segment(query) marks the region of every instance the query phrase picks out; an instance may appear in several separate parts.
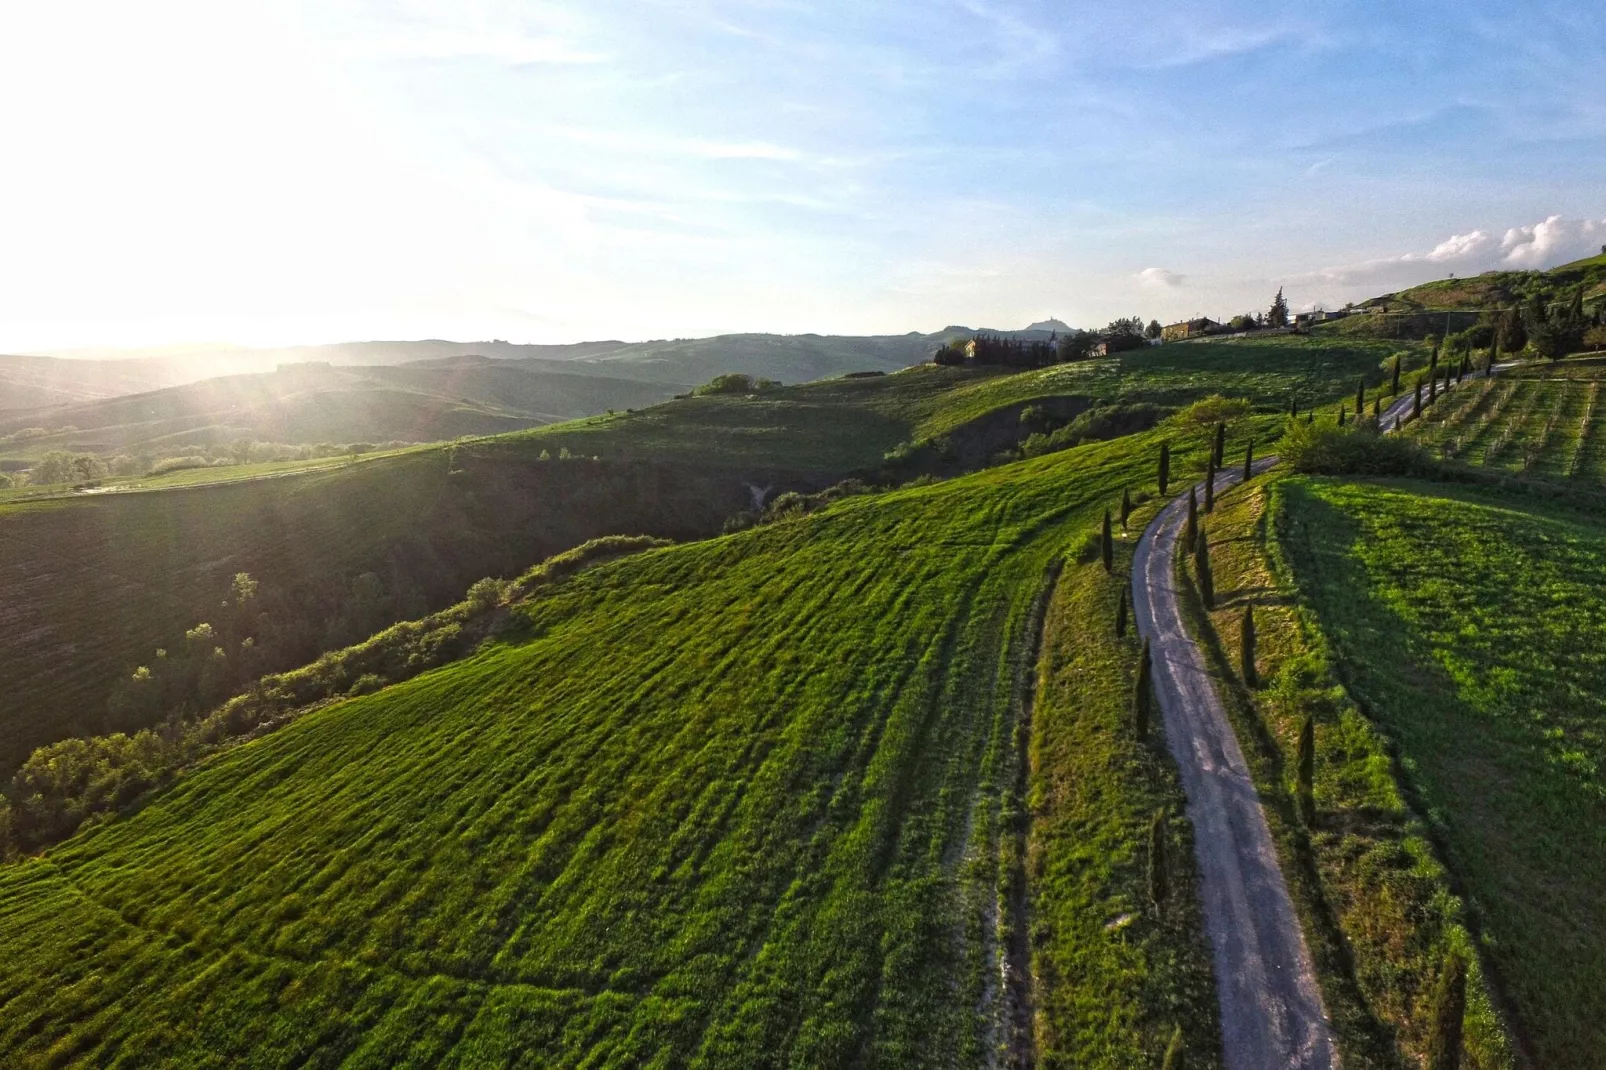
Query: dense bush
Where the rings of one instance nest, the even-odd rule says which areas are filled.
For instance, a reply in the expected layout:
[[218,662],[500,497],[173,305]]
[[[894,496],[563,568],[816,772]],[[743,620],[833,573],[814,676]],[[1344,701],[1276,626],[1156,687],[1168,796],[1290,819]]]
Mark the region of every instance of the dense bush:
[[1183,409],[1179,415],[1179,420],[1200,426],[1208,426],[1231,421],[1246,415],[1250,409],[1249,401],[1243,398],[1226,398],[1219,394],[1214,394],[1197,401]]
[[1382,436],[1367,422],[1344,427],[1310,424],[1303,421],[1291,421],[1279,447],[1280,456],[1296,471],[1312,474],[1341,475],[1431,475],[1437,466],[1418,445],[1399,436]]
[[717,376],[708,382],[691,390],[692,396],[735,395],[757,393],[780,386],[780,382],[739,373],[728,373]]

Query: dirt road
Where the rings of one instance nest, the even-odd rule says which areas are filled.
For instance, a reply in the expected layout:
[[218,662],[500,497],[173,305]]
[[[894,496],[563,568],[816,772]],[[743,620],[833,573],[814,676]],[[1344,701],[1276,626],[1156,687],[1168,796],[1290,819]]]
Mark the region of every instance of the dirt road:
[[[1132,595],[1138,630],[1151,641],[1155,689],[1170,750],[1179,768],[1193,827],[1205,926],[1211,942],[1222,1020],[1224,1061],[1229,1070],[1269,1070],[1273,1068],[1327,1068],[1337,1066],[1335,1046],[1304,937],[1286,886],[1260,801],[1232,726],[1206,668],[1204,655],[1183,625],[1173,565],[1186,512],[1186,500],[1178,497],[1161,512],[1142,535],[1133,560]],[[1217,475],[1217,492],[1239,481],[1241,468]],[[1254,465],[1258,473],[1276,461],[1269,456]]]

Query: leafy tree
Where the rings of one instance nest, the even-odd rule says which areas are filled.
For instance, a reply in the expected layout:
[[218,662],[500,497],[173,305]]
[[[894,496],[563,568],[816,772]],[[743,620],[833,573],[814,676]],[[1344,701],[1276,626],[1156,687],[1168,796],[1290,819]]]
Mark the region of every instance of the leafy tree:
[[933,363],[942,366],[956,366],[963,365],[966,360],[966,351],[963,343],[957,340],[950,340],[938,348],[933,355]]
[[1162,335],[1162,327],[1158,320],[1151,319],[1144,331],[1144,337],[1149,340],[1159,339]]
[[1116,319],[1110,322],[1101,333],[1108,353],[1114,353],[1138,348],[1144,345],[1144,335],[1145,327],[1140,317],[1135,316]]
[[1307,715],[1302,723],[1298,744],[1296,764],[1298,806],[1302,818],[1308,827],[1315,824],[1315,813],[1313,787],[1315,748],[1313,718]]
[[1426,1064],[1427,1070],[1459,1070],[1465,1007],[1466,965],[1458,953],[1452,952],[1448,955],[1435,992],[1433,1030],[1429,1037]]
[[1164,496],[1167,492],[1169,480],[1169,443],[1161,443],[1158,466],[1158,486],[1160,495]]
[[1553,361],[1557,361],[1581,347],[1586,326],[1580,309],[1575,313],[1571,306],[1564,308],[1558,307],[1547,316],[1528,324],[1529,342],[1538,354]]
[[1258,675],[1256,667],[1256,650],[1257,638],[1252,604],[1246,604],[1242,618],[1240,633],[1240,667],[1245,684],[1251,688],[1258,687]]
[[1148,735],[1152,698],[1152,658],[1149,640],[1145,637],[1140,648],[1138,672],[1134,684],[1134,724],[1137,737],[1141,740],[1146,740]]
[[1169,899],[1171,887],[1171,875],[1168,855],[1166,815],[1163,808],[1159,808],[1152,814],[1149,841],[1149,897],[1156,909],[1163,912]]
[[1288,326],[1288,305],[1283,295],[1283,291],[1280,287],[1266,317],[1266,325],[1270,328],[1282,328]]
[[1495,326],[1495,344],[1499,352],[1510,353],[1518,353],[1527,345],[1528,339],[1522,316],[1513,308],[1499,314]]
[[1110,510],[1106,509],[1104,513],[1101,534],[1101,558],[1104,569],[1108,573],[1113,573],[1113,542],[1112,519]]

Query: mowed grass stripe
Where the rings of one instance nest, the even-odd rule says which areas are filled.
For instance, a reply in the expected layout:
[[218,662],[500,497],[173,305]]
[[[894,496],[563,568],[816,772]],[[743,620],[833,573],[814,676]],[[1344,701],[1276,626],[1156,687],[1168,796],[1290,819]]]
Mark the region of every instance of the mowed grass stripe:
[[[1012,668],[1046,564],[1080,543],[1124,487],[1148,484],[1161,435],[1174,438],[1176,471],[1195,462],[1198,435],[1164,431],[884,495],[846,500],[813,516],[606,564],[552,588],[520,612],[517,627],[473,656],[372,695],[342,702],[204,764],[139,812],[0,874],[1,947],[28,949],[0,1017],[29,1023],[0,1033],[0,1061],[110,1062],[116,1059],[453,1065],[529,1051],[561,1065],[975,1064],[988,1058],[994,913],[1009,815]],[[1209,1043],[1188,1001],[1154,1000],[1111,949],[1129,938],[1098,924],[1077,932],[1089,966],[1057,982],[1117,1003],[1108,1022],[1091,997],[1050,1005],[1062,1033],[1111,1037],[1112,1050],[1147,1051],[1175,1018]],[[1144,817],[1161,790],[1120,762],[1087,767],[1127,815],[1089,848],[1120,855],[1112,879],[1132,888]],[[93,975],[95,995],[76,997],[70,979]],[[1147,951],[1195,938],[1184,925]]]

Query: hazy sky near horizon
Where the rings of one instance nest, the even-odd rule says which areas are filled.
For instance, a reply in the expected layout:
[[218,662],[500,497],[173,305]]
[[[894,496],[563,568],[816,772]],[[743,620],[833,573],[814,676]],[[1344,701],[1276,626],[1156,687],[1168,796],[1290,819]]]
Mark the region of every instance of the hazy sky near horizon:
[[1051,315],[1088,327],[1128,313],[1167,320],[1261,308],[1281,284],[1295,307],[1331,306],[1430,278],[1503,266],[1543,267],[1598,251],[1606,240],[1606,16],[1592,3],[1135,2],[1094,4],[968,0],[893,4],[843,0],[558,0],[554,3],[213,0],[0,2],[0,352],[213,340],[263,344],[413,337],[539,341],[687,336],[743,330],[891,333],[950,325],[1013,327]]

